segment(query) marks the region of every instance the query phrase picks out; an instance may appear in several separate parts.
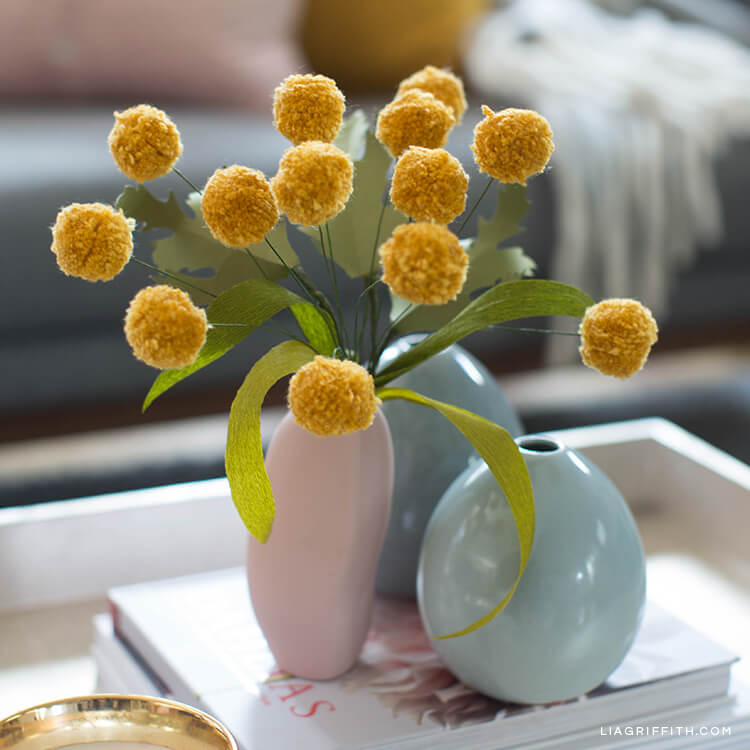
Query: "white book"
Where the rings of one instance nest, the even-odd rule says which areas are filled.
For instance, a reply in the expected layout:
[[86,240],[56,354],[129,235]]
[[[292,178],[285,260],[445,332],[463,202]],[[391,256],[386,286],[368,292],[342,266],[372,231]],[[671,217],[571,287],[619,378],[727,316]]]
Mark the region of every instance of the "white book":
[[[280,675],[252,612],[243,568],[221,571],[112,589],[109,596],[115,632],[125,653],[140,661],[140,667],[160,689],[215,716],[233,732],[244,750],[265,746],[322,750],[387,747],[410,748],[464,747],[479,750],[554,745],[544,741],[578,738],[587,742],[572,747],[648,746],[652,738],[640,738],[597,736],[603,726],[634,724],[647,717],[683,711],[725,708],[733,654],[654,605],[649,604],[640,633],[624,662],[603,685],[573,701],[545,706],[519,706],[484,697],[457,681],[440,662],[425,634],[414,602],[377,599],[372,629],[358,663],[338,680],[316,682]],[[98,641],[105,659],[108,653],[105,638]]]
[[97,692],[127,693],[164,698],[172,697],[167,687],[160,682],[143,661],[115,636],[112,619],[109,614],[101,613],[94,616],[94,640],[91,647],[91,652],[97,667]]
[[[621,724],[616,727],[603,726],[535,742],[514,744],[514,750],[644,750],[655,747],[688,750],[747,750],[750,740],[747,725],[744,730],[738,725],[738,719],[750,717],[750,690],[735,696],[736,688],[731,697],[723,696],[693,704],[687,709],[679,709],[658,714],[647,714],[628,724]],[[146,672],[150,669],[115,636],[110,615],[102,614],[95,617],[96,639],[92,648],[99,671],[98,689],[103,692],[123,692],[174,698],[171,694],[163,692]],[[497,746],[495,739],[489,739],[477,745],[465,736],[460,744],[448,743],[450,747],[466,750],[491,750]],[[698,733],[703,726],[707,728],[729,726],[729,735],[703,737]],[[202,707],[199,701],[191,701],[194,706]],[[637,732],[648,732],[648,736],[638,736]],[[662,734],[664,728],[674,736]],[[687,734],[687,727],[692,728],[693,734]],[[653,727],[661,731],[655,733]]]

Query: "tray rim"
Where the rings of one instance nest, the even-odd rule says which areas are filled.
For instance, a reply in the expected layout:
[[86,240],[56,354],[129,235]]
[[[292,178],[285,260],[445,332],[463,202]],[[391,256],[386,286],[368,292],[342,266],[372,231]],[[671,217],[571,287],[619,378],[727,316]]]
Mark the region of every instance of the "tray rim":
[[[13,508],[0,509],[0,545],[4,574],[0,579],[0,614],[21,610],[102,598],[111,586],[244,565],[247,533],[237,517],[225,478],[221,478]],[[615,450],[622,446],[636,451],[657,445],[692,462],[750,493],[750,467],[673,423],[661,418],[648,418],[539,433],[555,436],[574,449]],[[210,542],[222,538],[220,546]],[[168,541],[163,531],[170,528]],[[175,554],[188,549],[190,554]]]

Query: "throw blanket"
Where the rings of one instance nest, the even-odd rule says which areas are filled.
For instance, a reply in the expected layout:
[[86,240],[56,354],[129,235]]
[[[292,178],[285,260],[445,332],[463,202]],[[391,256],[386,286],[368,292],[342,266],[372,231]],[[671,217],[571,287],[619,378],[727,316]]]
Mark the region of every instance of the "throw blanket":
[[[691,263],[699,247],[711,248],[721,240],[723,231],[721,203],[714,171],[715,156],[728,147],[732,136],[750,134],[750,55],[744,47],[715,31],[696,25],[670,22],[660,11],[643,9],[628,17],[611,15],[586,0],[517,0],[486,17],[468,46],[465,64],[470,83],[482,94],[524,104],[540,111],[552,123],[556,146],[551,171],[556,190],[558,244],[550,272],[552,278],[580,286],[596,298],[620,296],[637,297],[663,318],[668,310],[670,284],[680,269]],[[558,362],[575,354],[567,337],[548,337],[550,360]]]

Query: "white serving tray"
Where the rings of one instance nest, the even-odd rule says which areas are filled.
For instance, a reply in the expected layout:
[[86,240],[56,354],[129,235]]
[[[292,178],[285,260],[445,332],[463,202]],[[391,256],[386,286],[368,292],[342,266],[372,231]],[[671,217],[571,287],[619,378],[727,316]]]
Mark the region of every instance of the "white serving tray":
[[[230,500],[226,480],[221,479],[17,508],[0,509],[0,715],[62,695],[92,691],[96,672],[88,651],[93,637],[90,626],[92,613],[105,610],[105,591],[114,586],[240,565],[244,563],[246,534]],[[648,555],[649,597],[744,658],[734,670],[750,684],[750,468],[664,419],[647,419],[555,432],[556,436],[596,461],[614,480],[633,507]]]
[[[234,510],[225,478],[0,510],[0,613],[102,597],[112,586],[238,565],[244,562],[246,533]],[[617,484],[637,515],[649,556],[679,553],[705,564],[738,583],[750,599],[750,467],[665,420],[652,418],[560,431],[552,433],[596,462]]]

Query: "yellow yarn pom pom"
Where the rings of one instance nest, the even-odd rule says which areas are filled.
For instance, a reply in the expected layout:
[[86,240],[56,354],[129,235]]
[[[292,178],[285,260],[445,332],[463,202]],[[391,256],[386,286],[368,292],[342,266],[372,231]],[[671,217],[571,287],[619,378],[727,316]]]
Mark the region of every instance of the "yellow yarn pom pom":
[[457,124],[460,123],[467,106],[462,80],[447,70],[442,70],[432,65],[428,65],[405,79],[399,85],[397,97],[410,90],[417,89],[431,93],[451,109]]
[[393,157],[398,157],[410,146],[414,145],[429,148],[437,148],[445,145],[450,131],[455,124],[455,119],[451,109],[430,93],[414,89],[405,92],[383,108],[377,117],[376,136],[386,147]]
[[380,247],[380,255],[383,268],[383,281],[399,296],[413,303],[439,305],[455,299],[465,283],[468,264],[468,257],[455,234],[443,225],[423,222],[402,225],[396,228],[391,238]]
[[475,128],[472,149],[480,170],[505,183],[517,183],[525,185],[528,178],[543,171],[549,160],[554,149],[551,129],[546,119],[534,111],[509,108],[496,113],[484,105],[482,109],[485,119],[479,122]]
[[345,108],[345,97],[332,79],[322,75],[306,75],[290,75],[275,89],[273,109],[275,126],[283,135],[295,144],[313,140],[327,142],[332,142],[339,133]]
[[269,183],[261,171],[237,165],[215,170],[206,184],[201,199],[203,218],[211,233],[222,244],[232,247],[244,247],[261,241],[277,222],[279,217],[277,205]]
[[658,337],[658,328],[650,310],[636,300],[612,298],[602,301],[586,310],[579,329],[581,341],[580,352],[584,364],[605,374],[621,378],[628,378],[640,370],[645,363],[652,347]]
[[344,207],[353,189],[353,164],[349,155],[334,145],[317,141],[310,141],[287,149],[281,159],[278,172],[271,180],[271,187],[280,209],[292,223],[316,227],[335,217]]
[[351,361],[316,356],[313,361],[300,368],[290,380],[288,395],[289,406],[296,422],[310,432],[321,437],[347,434],[368,428],[373,422],[379,402],[375,395],[373,377],[360,365]]
[[131,301],[127,310],[124,327],[126,338],[136,358],[155,368],[162,369],[182,368],[193,364],[206,340],[207,322],[205,312],[193,304],[190,298],[184,291],[165,285],[142,288]]
[[395,165],[390,194],[391,201],[396,208],[416,220],[421,221],[429,220],[446,225],[465,210],[468,177],[459,160],[441,148],[431,149],[413,146],[402,154]]
[[99,203],[81,204],[75,203],[63,208],[58,214],[52,231],[53,241],[50,249],[55,254],[58,265],[65,274],[91,281],[109,281],[121,271],[131,257],[133,246],[132,232],[136,223],[111,206]]
[[165,175],[170,172],[183,151],[179,133],[175,125],[164,112],[150,105],[141,104],[130,108],[121,113],[114,112],[115,123],[109,135],[108,140],[111,153],[117,166],[126,176],[139,182],[149,181]]

